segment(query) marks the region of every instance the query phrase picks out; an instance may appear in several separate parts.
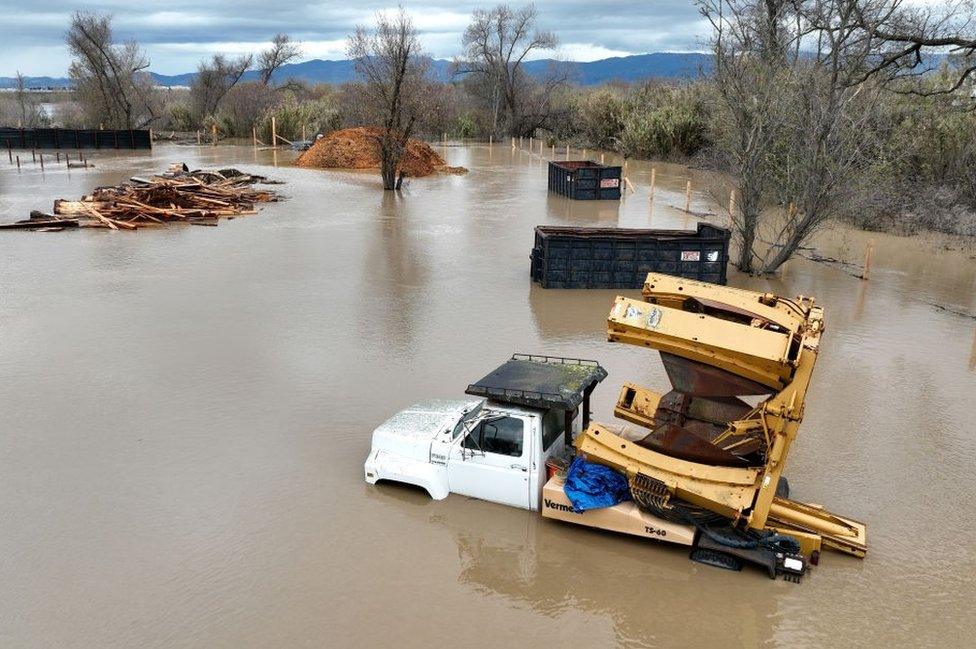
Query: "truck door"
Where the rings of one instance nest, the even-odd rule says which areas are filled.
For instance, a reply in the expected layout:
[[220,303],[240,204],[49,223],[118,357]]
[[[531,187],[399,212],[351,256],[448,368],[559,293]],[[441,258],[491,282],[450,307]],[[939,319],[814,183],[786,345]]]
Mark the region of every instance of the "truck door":
[[481,421],[453,447],[448,464],[448,481],[451,492],[522,508],[530,509],[530,492],[529,485],[531,454],[531,423],[525,418],[513,415],[505,415],[498,417],[490,417]]

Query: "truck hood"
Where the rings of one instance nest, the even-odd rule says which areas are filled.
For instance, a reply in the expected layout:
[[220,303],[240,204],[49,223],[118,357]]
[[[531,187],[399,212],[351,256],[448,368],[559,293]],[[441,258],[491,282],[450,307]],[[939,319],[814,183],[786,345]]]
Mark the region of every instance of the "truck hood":
[[372,438],[372,451],[380,450],[420,461],[429,462],[431,443],[440,435],[449,435],[464,415],[475,410],[479,410],[484,404],[485,399],[445,400],[435,399],[421,402],[399,412],[375,429]]

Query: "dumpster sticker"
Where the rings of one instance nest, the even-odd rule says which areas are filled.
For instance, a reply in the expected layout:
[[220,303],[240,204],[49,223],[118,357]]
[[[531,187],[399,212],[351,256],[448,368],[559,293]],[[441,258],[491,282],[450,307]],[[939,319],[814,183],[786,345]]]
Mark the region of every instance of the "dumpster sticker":
[[681,251],[681,262],[695,262],[700,261],[700,251]]
[[719,255],[719,251],[710,251],[706,253],[706,259],[710,262],[714,262],[718,261]]
[[600,179],[600,188],[603,189],[615,188],[619,187],[620,181],[618,178],[609,178],[605,179]]

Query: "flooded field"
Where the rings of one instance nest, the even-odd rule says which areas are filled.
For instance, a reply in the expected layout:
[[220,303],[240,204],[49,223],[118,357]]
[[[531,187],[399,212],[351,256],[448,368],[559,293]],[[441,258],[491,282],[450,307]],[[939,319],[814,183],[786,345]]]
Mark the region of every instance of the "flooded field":
[[[829,553],[800,585],[693,564],[684,549],[569,527],[519,510],[454,496],[436,503],[414,489],[366,486],[361,471],[373,427],[412,402],[428,397],[453,397],[515,351],[600,359],[611,375],[594,394],[595,419],[609,420],[619,384],[629,379],[655,388],[668,385],[657,354],[605,342],[604,321],[615,291],[542,291],[527,278],[533,227],[539,224],[681,227],[686,169],[658,164],[654,213],[649,215],[649,164],[628,163],[638,191],[619,204],[573,202],[546,194],[545,161],[503,146],[445,147],[445,159],[471,173],[411,181],[401,197],[379,191],[377,175],[290,169],[291,154],[232,147],[160,147],[142,154],[93,153],[94,170],[0,168],[0,214],[6,222],[129,176],[161,170],[169,163],[234,165],[284,181],[286,200],[214,228],[181,226],[130,233],[92,230],[55,233],[3,232],[0,245],[0,647],[236,647],[957,646],[976,631],[975,480],[976,318],[976,259],[926,240],[876,236],[871,282],[861,282],[840,269],[799,259],[774,281],[730,275],[730,284],[814,296],[826,307],[827,329],[803,426],[786,468],[795,497],[868,522],[870,550],[864,561]],[[818,241],[822,253],[860,261],[868,234],[834,229]],[[708,210],[712,196],[696,193],[695,209]]]

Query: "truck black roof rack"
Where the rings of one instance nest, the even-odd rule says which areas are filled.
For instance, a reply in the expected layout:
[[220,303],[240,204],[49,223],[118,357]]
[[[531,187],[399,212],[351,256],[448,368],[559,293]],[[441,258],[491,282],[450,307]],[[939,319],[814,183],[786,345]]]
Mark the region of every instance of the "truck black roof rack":
[[466,390],[467,394],[485,397],[498,402],[543,409],[574,410],[597,384],[607,377],[607,373],[597,361],[544,355],[514,354],[511,358],[478,382],[470,384]]

